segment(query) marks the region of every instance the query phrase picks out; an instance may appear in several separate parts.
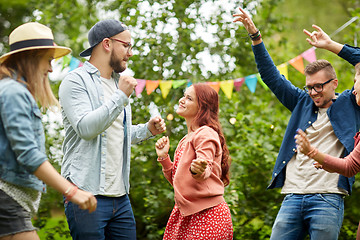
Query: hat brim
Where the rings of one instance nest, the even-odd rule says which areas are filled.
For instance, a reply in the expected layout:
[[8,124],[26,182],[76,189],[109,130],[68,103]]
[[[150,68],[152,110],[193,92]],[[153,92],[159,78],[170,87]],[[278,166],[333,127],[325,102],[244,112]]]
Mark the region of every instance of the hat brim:
[[23,48],[16,50],[12,51],[5,54],[0,57],[0,64],[4,62],[7,58],[13,54],[20,52],[29,50],[42,49],[53,49],[55,50],[54,55],[54,59],[59,58],[71,53],[71,49],[66,47],[58,46],[35,46],[31,47]]
[[84,57],[90,56],[92,52],[92,51],[95,46],[91,47],[83,51],[79,54],[79,56]]

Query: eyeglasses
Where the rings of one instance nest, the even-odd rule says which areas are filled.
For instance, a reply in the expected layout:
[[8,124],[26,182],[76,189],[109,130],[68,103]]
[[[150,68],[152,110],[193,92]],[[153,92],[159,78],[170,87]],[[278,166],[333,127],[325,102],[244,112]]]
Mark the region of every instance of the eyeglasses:
[[332,81],[333,80],[335,79],[333,78],[331,79],[330,79],[327,81],[323,83],[316,84],[312,86],[304,86],[303,89],[308,93],[310,93],[313,88],[315,92],[319,93],[323,91],[323,86],[328,83]]
[[123,41],[118,39],[112,38],[109,39],[114,40],[118,42],[123,43],[124,47],[127,48],[127,53],[131,52],[129,51],[132,50],[133,47],[131,43]]

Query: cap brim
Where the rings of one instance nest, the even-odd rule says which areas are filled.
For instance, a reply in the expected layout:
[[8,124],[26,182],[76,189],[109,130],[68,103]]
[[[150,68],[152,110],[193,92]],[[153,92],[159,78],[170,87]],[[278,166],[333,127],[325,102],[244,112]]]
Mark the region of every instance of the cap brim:
[[22,49],[15,50],[5,54],[0,57],[0,64],[4,62],[7,58],[13,54],[24,51],[40,49],[53,49],[55,50],[54,54],[54,58],[59,58],[71,53],[71,49],[66,47],[58,46],[33,46],[35,47],[20,48]]
[[83,51],[79,54],[79,56],[84,57],[90,56],[94,47],[91,47]]

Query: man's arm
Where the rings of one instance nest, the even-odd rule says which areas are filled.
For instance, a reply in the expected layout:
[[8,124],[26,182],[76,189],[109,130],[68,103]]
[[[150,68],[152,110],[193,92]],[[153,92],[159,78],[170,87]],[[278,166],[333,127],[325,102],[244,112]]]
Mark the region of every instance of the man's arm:
[[239,14],[234,14],[235,20],[234,18],[233,22],[241,22],[247,30],[252,41],[252,47],[254,54],[257,67],[263,81],[271,90],[274,93],[281,103],[291,111],[294,109],[298,102],[300,97],[304,96],[306,93],[300,89],[296,87],[282,75],[281,75],[270,56],[264,45],[260,31],[256,27],[254,23],[248,14],[241,8],[239,8],[240,12]]
[[76,133],[82,138],[86,140],[90,140],[94,138],[109,127],[115,120],[123,110],[125,105],[127,105],[129,101],[127,95],[120,90],[116,90],[109,101],[103,103],[100,107],[93,110],[94,100],[89,97],[90,94],[88,89],[85,85],[83,79],[75,73],[70,73],[62,82],[60,86],[59,93],[60,102],[65,113]]
[[312,32],[311,33],[305,29],[303,31],[309,38],[306,39],[310,45],[330,51],[336,54],[354,66],[360,62],[360,49],[356,47],[352,47],[348,45],[341,44],[332,40],[320,27],[316,25],[312,25],[312,27],[317,30]]
[[132,125],[131,128],[131,143],[134,144],[138,143],[153,137],[153,136],[157,135],[166,131],[166,126],[164,120],[160,116],[156,116],[156,117],[150,119],[146,124],[142,124]]
[[311,45],[315,47],[325,49],[330,51],[336,54],[340,54],[339,53],[343,47],[343,45],[332,40],[331,39],[320,27],[316,25],[311,26],[317,30],[311,33],[305,29],[303,31],[309,38],[306,39],[310,45]]

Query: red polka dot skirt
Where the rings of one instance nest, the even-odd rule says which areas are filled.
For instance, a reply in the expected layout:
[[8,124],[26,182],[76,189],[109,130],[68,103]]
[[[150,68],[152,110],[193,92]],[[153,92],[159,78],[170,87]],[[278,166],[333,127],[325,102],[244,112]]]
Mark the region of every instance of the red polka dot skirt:
[[[230,210],[225,201],[216,206],[199,212],[189,216],[183,216],[177,206],[175,205],[170,216],[164,233],[163,240],[233,240],[233,229]],[[172,176],[173,178],[183,151],[183,146],[186,144],[182,144],[175,153]]]
[[167,224],[163,238],[165,240],[233,240],[233,230],[230,211],[228,205],[224,202],[216,206],[202,211],[189,216],[182,216],[179,209],[175,206],[171,214]]

